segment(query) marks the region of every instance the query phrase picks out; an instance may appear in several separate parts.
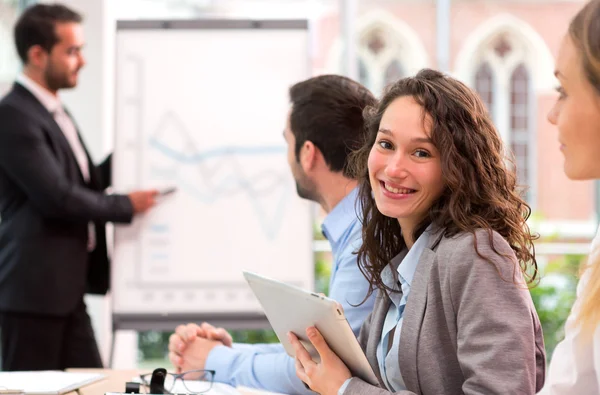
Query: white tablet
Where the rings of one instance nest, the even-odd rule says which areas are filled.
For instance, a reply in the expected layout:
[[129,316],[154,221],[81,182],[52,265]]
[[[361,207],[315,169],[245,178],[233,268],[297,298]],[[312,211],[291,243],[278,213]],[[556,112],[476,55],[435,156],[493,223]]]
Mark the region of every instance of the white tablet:
[[294,332],[316,362],[319,358],[318,354],[306,336],[306,328],[314,326],[320,331],[329,346],[340,358],[346,365],[354,376],[374,385],[379,384],[371,367],[342,311],[335,300],[290,285],[249,272],[243,272],[245,278],[261,304],[266,316],[288,355],[295,358],[295,352],[287,337],[287,332]]

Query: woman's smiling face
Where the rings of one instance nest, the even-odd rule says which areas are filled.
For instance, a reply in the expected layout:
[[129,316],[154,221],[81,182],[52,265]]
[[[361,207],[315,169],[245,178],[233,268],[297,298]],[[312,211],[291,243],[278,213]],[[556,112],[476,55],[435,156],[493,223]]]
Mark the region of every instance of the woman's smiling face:
[[368,162],[369,176],[377,209],[386,216],[398,219],[401,227],[413,229],[426,215],[428,211],[441,195],[444,189],[442,176],[440,154],[431,140],[431,123],[422,106],[409,96],[404,96],[396,99],[388,106],[382,117],[374,144],[370,152]]

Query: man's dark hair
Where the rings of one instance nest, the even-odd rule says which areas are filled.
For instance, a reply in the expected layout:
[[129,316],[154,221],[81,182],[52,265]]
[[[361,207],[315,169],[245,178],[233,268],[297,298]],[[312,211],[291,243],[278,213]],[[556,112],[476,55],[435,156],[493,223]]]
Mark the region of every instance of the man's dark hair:
[[28,62],[27,53],[32,46],[39,45],[49,53],[59,40],[56,34],[55,28],[57,23],[81,23],[83,19],[81,15],[65,6],[60,4],[36,4],[26,9],[17,21],[14,31],[15,43],[18,55],[25,65]]
[[359,148],[364,142],[365,130],[363,116],[364,107],[375,105],[376,100],[370,91],[360,84],[346,77],[335,75],[323,75],[303,81],[292,86],[289,91],[290,100],[292,105],[290,120],[291,131],[295,138],[295,153],[297,161],[302,146],[305,141],[311,141],[321,152],[330,169],[335,172],[342,172],[346,177],[351,177],[348,167],[348,158],[351,152]]

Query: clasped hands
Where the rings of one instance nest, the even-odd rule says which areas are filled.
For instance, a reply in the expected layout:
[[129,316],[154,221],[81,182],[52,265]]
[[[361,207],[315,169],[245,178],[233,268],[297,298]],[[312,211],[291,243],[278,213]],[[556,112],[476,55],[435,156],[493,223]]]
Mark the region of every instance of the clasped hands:
[[203,323],[199,325],[192,323],[185,325],[179,325],[169,339],[169,358],[178,373],[191,370],[201,369],[205,369],[206,361],[211,350],[220,345],[232,347],[232,337],[224,328],[217,328],[207,323]]
[[[296,375],[314,391],[322,395],[335,395],[346,380],[352,376],[349,370],[340,358],[331,350],[318,330],[314,326],[306,329],[306,335],[320,356],[320,362],[314,362],[308,352],[293,333],[288,333],[288,338],[294,348],[296,357],[295,362]],[[232,336],[224,329],[215,327],[207,323],[199,325],[191,323],[178,326],[169,339],[169,358],[178,373],[185,371],[199,369],[205,369],[206,361],[211,350],[215,347],[220,345],[232,347]]]

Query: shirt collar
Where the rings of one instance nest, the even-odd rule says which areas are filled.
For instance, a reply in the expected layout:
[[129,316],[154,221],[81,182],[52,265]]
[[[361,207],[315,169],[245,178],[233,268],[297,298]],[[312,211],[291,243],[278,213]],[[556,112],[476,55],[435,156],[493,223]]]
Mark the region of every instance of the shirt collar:
[[31,92],[44,107],[52,114],[62,107],[61,101],[56,96],[51,93],[45,88],[25,75],[24,73],[19,73],[16,79],[16,83],[17,82]]
[[[397,281],[406,284],[410,287],[421,256],[423,252],[429,245],[430,238],[431,236],[432,226],[430,225],[415,242],[410,250],[404,249],[392,259],[390,263],[382,270],[381,275],[382,280],[385,285],[395,290],[400,290],[400,285]],[[398,279],[394,274],[393,269],[395,268],[398,275]]]
[[357,215],[356,205],[358,194],[358,187],[356,187],[342,199],[325,218],[321,226],[323,233],[330,243],[336,243],[341,237],[351,224],[354,221],[358,218]]
[[431,227],[431,224],[419,237],[415,242],[404,258],[401,264],[398,266],[397,271],[401,279],[410,286],[412,282],[417,265],[424,250],[428,245]]

